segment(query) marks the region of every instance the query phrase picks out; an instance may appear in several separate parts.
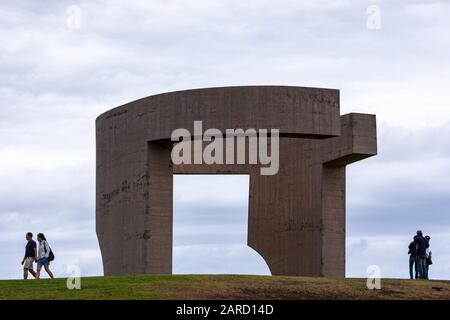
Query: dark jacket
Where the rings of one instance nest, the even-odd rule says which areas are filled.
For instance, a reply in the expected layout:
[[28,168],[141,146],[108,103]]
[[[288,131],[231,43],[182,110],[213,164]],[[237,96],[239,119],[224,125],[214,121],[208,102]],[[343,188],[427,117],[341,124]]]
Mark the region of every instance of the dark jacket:
[[426,242],[424,238],[420,236],[417,236],[414,242],[415,242],[416,248],[416,255],[419,256],[425,256],[426,254]]
[[410,243],[408,249],[409,247],[408,255],[409,253],[411,257],[416,257],[416,246],[415,241],[414,241]]

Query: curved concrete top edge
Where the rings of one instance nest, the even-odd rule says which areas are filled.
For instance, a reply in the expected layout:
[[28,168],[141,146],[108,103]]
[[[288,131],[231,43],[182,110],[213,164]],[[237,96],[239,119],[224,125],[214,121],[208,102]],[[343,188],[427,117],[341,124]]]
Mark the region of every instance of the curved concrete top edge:
[[260,85],[250,85],[248,86],[233,86],[190,89],[156,94],[133,101],[117,107],[103,113],[96,119],[97,129],[107,122],[109,126],[118,120],[122,121],[126,118],[131,123],[146,121],[146,125],[140,128],[147,127],[147,139],[155,140],[168,138],[173,130],[179,128],[185,128],[190,129],[195,120],[202,120],[205,128],[232,129],[232,128],[279,129],[280,133],[310,135],[320,137],[339,136],[340,129],[339,89],[294,86]]
[[214,89],[242,88],[264,88],[262,87],[269,88],[298,88],[316,90],[332,91],[337,93],[339,96],[339,89],[329,88],[311,87],[301,86],[279,85],[244,85],[240,86],[236,85],[231,86],[215,87],[206,87],[200,88],[184,89],[166,92],[162,92],[144,97],[131,101],[119,106],[114,107],[104,112],[97,116],[96,121],[101,119],[108,115],[108,114],[116,112],[123,108],[129,107],[132,104],[148,99],[164,95],[168,95],[180,93],[186,93]]

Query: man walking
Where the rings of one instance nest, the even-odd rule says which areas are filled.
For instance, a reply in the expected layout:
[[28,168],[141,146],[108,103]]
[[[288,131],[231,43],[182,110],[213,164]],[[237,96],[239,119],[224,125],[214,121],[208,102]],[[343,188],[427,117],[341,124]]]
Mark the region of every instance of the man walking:
[[23,272],[24,270],[23,276],[25,280],[28,278],[28,272],[29,272],[35,277],[36,277],[36,273],[33,269],[33,264],[36,260],[37,261],[36,243],[33,239],[32,241],[33,234],[29,231],[26,235],[27,244],[25,248],[25,255],[21,263],[23,266]]
[[421,230],[417,230],[417,235],[415,239],[416,251],[417,266],[420,280],[421,279],[427,279],[426,268],[426,243]]

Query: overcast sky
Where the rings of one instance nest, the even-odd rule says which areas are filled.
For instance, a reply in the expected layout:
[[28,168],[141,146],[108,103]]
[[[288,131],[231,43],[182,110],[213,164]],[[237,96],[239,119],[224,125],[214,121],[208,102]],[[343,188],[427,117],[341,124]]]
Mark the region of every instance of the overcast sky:
[[[0,4],[0,279],[20,278],[25,231],[45,232],[57,258],[52,266],[57,276],[65,278],[67,265],[78,264],[84,276],[103,274],[95,228],[95,158],[94,121],[99,114],[114,107],[148,95],[182,89],[217,86],[263,84],[325,87],[341,89],[341,114],[355,111],[377,114],[379,156],[350,165],[347,170],[347,277],[365,277],[368,265],[379,265],[383,277],[408,277],[407,246],[418,227],[430,235],[434,261],[429,274],[432,278],[450,279],[450,60],[450,1],[370,1],[352,0],[322,1],[282,0],[135,1],[111,0],[95,1],[4,0]],[[269,273],[266,264],[246,243],[248,176],[176,176],[174,202],[174,273]]]

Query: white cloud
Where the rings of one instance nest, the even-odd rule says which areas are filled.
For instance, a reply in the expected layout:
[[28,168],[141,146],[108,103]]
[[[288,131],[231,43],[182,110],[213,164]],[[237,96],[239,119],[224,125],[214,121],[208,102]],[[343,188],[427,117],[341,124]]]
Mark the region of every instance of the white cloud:
[[249,191],[249,175],[214,175],[214,179],[211,179],[211,175],[196,175],[194,180],[191,175],[174,175],[174,200],[177,206],[182,207],[201,203],[206,199],[210,199],[217,207],[224,206],[230,207],[237,206],[241,206],[246,204]]
[[216,244],[218,245],[201,245],[179,246],[174,246],[174,261],[173,272],[176,274],[254,274],[269,275],[270,271],[264,259],[255,251],[249,247],[246,247],[241,244],[234,245],[230,244],[224,245]]

